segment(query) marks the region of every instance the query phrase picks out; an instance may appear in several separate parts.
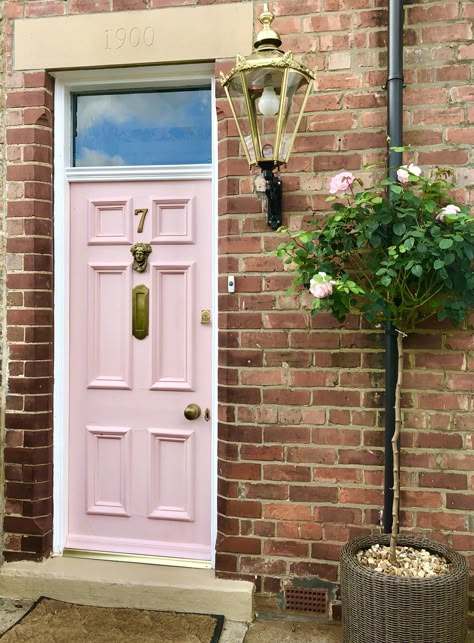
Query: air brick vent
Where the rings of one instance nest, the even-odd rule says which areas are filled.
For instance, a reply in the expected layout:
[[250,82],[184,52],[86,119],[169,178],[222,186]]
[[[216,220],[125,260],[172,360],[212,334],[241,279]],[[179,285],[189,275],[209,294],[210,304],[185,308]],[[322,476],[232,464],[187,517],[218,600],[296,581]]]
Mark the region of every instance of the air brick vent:
[[323,590],[291,587],[285,589],[285,610],[309,614],[326,615],[328,598],[327,591]]

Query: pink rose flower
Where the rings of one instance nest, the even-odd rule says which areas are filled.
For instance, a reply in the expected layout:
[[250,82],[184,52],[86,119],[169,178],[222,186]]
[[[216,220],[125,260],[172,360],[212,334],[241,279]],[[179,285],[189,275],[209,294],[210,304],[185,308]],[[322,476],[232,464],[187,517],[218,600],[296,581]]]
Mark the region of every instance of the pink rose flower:
[[410,183],[410,175],[421,176],[421,169],[413,164],[409,164],[408,166],[405,165],[400,167],[397,172],[397,179],[401,184],[405,185]]
[[333,288],[332,283],[328,282],[329,283],[317,283],[310,287],[310,293],[316,298],[321,299],[326,297],[332,294]]
[[309,291],[316,298],[321,299],[326,297],[333,293],[333,283],[331,280],[325,281],[327,277],[326,273],[320,272],[311,279]]
[[329,192],[334,195],[343,195],[349,192],[351,186],[355,179],[354,175],[349,172],[342,172],[331,178]]
[[445,216],[448,215],[455,215],[459,213],[461,211],[459,207],[453,204],[452,204],[445,206],[436,217],[436,220],[440,221],[444,221]]

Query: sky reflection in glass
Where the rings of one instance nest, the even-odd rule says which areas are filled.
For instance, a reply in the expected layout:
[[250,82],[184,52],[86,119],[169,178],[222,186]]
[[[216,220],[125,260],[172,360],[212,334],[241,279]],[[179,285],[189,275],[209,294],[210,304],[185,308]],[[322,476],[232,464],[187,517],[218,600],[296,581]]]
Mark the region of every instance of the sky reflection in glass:
[[74,138],[74,166],[170,165],[211,163],[211,97],[209,89],[188,89],[154,92],[76,95],[76,130]]

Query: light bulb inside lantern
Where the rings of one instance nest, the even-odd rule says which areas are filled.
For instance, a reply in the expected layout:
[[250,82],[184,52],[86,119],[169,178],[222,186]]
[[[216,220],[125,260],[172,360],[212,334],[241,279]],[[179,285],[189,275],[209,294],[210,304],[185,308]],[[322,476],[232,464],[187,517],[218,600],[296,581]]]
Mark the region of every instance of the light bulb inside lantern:
[[269,85],[265,85],[263,92],[258,102],[258,107],[261,113],[265,116],[273,116],[278,113],[279,105],[279,98],[276,94],[273,86]]

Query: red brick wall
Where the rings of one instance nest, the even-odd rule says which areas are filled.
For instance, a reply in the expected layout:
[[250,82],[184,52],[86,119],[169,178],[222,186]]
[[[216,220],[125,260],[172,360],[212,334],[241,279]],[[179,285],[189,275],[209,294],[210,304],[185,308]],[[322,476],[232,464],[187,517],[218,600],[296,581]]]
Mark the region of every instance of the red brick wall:
[[[339,325],[326,313],[311,319],[303,296],[284,294],[292,278],[277,259],[266,254],[281,240],[266,225],[239,150],[225,98],[219,100],[221,166],[220,171],[220,237],[219,506],[218,569],[225,576],[256,579],[258,592],[268,596],[282,591],[287,583],[304,581],[315,587],[338,581],[338,558],[342,544],[349,538],[378,531],[378,511],[383,507],[383,410],[384,402],[383,333],[352,318]],[[310,101],[288,168],[283,173],[285,225],[299,227],[313,210],[325,211],[329,177],[343,169],[359,172],[364,164],[385,158],[386,116],[387,3],[374,0],[329,0],[299,1],[283,0],[272,5],[277,15],[274,25],[283,37],[283,47],[301,55],[308,66],[317,66],[317,90]],[[404,393],[404,431],[402,440],[403,528],[445,542],[466,554],[474,567],[474,478],[473,315],[462,329],[439,324],[410,334],[406,341]],[[474,91],[472,87],[474,10],[471,2],[416,2],[406,10],[404,115],[405,143],[414,146],[410,159],[419,165],[447,164],[457,172],[459,199],[473,201]],[[226,295],[226,274],[236,274],[236,294]],[[220,65],[226,73],[231,65],[223,60]]]
[[[383,353],[381,332],[351,318],[341,326],[325,314],[312,319],[298,294],[285,294],[292,277],[268,253],[279,240],[267,227],[260,203],[254,196],[246,162],[242,159],[227,105],[219,88],[219,287],[220,291],[218,573],[235,577],[256,578],[258,591],[269,596],[277,595],[291,578],[330,588],[336,582],[339,548],[348,538],[377,530],[377,513],[382,504]],[[8,182],[4,197],[8,235],[3,275],[9,286],[7,341],[3,341],[3,372],[7,393],[4,415],[6,472],[5,501],[5,558],[37,558],[49,551],[51,528],[52,243],[51,206],[52,84],[45,73],[12,73],[8,56],[7,102]],[[290,49],[318,71],[317,92],[311,97],[291,161],[283,176],[285,222],[297,227],[315,210],[324,210],[329,177],[341,169],[359,171],[365,163],[384,158],[386,123],[386,0],[282,0],[272,4],[285,51]],[[410,335],[407,341],[402,469],[404,528],[447,542],[474,560],[473,513],[474,504],[473,383],[473,317],[464,328],[433,327]],[[473,201],[474,172],[472,155],[474,108],[472,80],[474,10],[471,1],[424,1],[407,8],[406,43],[405,142],[414,145],[414,163],[447,163],[457,171],[460,198]],[[208,3],[184,0],[100,2],[95,0],[6,1],[8,47],[13,18]],[[236,274],[236,294],[226,295],[227,274]],[[229,70],[233,61],[219,61],[217,69]]]
[[[52,529],[52,419],[53,329],[52,154],[52,82],[46,73],[8,74],[6,105],[6,153],[7,159],[5,201],[6,256],[5,281],[7,290],[6,339],[4,346],[4,413],[3,417],[5,477],[4,556],[6,560],[37,558],[50,552]],[[15,5],[6,9],[18,16]]]
[[[7,340],[6,333],[6,312],[5,253],[6,253],[5,234],[6,188],[5,155],[5,124],[6,116],[5,112],[6,90],[6,70],[4,64],[0,64],[0,183],[0,300],[0,434],[3,440],[4,415],[6,398],[5,375],[6,360],[4,358],[6,351]],[[2,28],[0,32],[0,51],[4,51],[4,42],[5,36]],[[0,457],[0,468],[3,469],[3,447]],[[3,501],[0,508],[0,518],[3,524]]]

